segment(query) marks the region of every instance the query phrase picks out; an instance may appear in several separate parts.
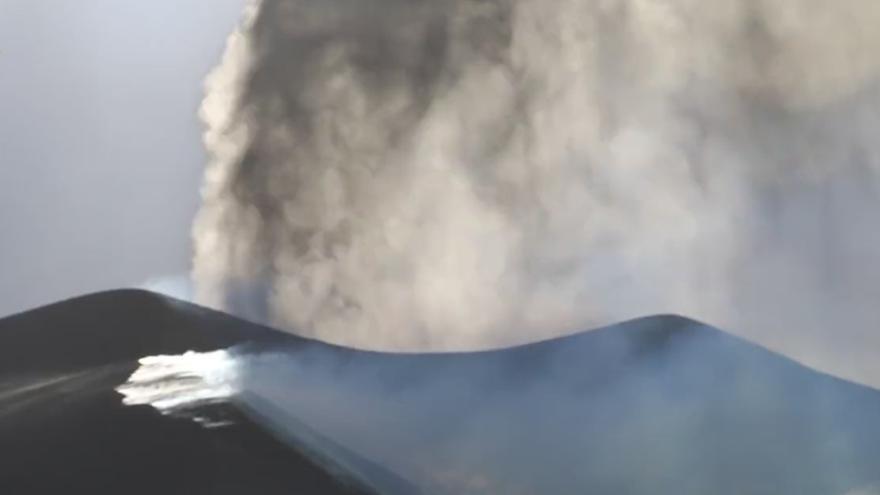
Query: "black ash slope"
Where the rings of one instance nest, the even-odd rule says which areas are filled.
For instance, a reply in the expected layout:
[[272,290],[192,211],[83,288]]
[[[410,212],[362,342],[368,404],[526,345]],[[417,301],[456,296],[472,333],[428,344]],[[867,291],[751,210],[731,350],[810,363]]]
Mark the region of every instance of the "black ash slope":
[[125,407],[115,389],[137,368],[137,358],[159,354],[178,354],[189,350],[209,351],[249,342],[268,344],[288,339],[286,335],[242,322],[220,314],[146,292],[125,290],[78,298],[0,320],[0,493],[17,495],[69,493],[117,494],[287,494],[293,493],[356,494],[369,492],[347,479],[336,476],[316,462],[283,445],[232,407],[216,406],[214,413],[234,421],[234,426],[208,430],[190,421],[162,416],[147,406]]
[[880,485],[880,392],[817,372],[782,356],[698,322],[674,316],[655,316],[554,340],[502,350],[475,353],[403,355],[362,352],[324,346],[296,346],[279,358],[254,359],[249,392],[280,404],[278,416],[267,416],[282,426],[298,419],[409,479],[430,493],[563,493],[673,495],[842,495]]
[[[880,482],[880,392],[830,377],[705,325],[675,316],[652,317],[558,339],[503,350],[454,354],[390,354],[350,350],[301,339],[208,310],[139,291],[116,291],[68,301],[0,321],[0,493],[58,493],[71,490],[92,493],[353,493],[369,491],[353,479],[388,488],[383,493],[414,493],[416,486],[427,493],[551,493],[712,495],[842,495]],[[123,407],[114,388],[126,379],[143,356],[223,349],[234,345],[253,356],[244,372],[249,388],[243,410],[232,404],[222,411],[237,421],[234,427],[208,431],[188,421],[162,417],[147,407]],[[335,477],[327,462],[355,467],[356,476]],[[394,479],[393,471],[414,484]],[[320,447],[318,454],[299,447]]]

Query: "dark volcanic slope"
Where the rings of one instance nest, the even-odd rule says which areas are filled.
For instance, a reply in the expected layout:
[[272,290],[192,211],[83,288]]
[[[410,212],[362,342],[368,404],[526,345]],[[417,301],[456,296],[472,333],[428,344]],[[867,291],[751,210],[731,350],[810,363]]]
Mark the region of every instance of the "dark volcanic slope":
[[330,474],[317,464],[283,445],[230,407],[216,406],[214,412],[236,421],[234,426],[207,430],[187,420],[163,417],[148,406],[124,407],[114,388],[128,378],[140,357],[158,354],[178,354],[190,350],[212,350],[252,341],[267,343],[287,338],[278,333],[170,299],[140,291],[115,291],[71,300],[0,320],[0,493],[9,495],[72,493],[115,494],[357,494],[365,491]]
[[248,341],[267,342],[289,341],[288,336],[214,311],[141,290],[118,290],[76,298],[5,318],[0,321],[0,377],[11,374],[65,372],[102,366],[110,362],[132,361],[144,356],[160,354],[175,354],[187,350],[204,351],[220,349]]
[[687,495],[845,495],[880,486],[880,392],[825,375],[718,330],[684,318],[657,316],[539,343],[496,351],[456,354],[402,355],[361,352],[323,346],[298,346],[279,358],[254,358],[250,371],[249,392],[275,402],[279,425],[290,423],[285,414],[312,426],[433,493],[525,493]]
[[[876,485],[880,478],[880,392],[815,372],[785,358],[697,322],[673,316],[652,317],[545,342],[489,352],[405,355],[357,351],[304,340],[198,307],[139,291],[118,291],[72,300],[0,321],[0,494],[57,493],[352,493],[366,491],[360,483],[339,481],[322,466],[330,465],[389,494],[424,493],[718,495],[842,495]],[[188,421],[162,417],[147,407],[122,407],[114,388],[128,377],[140,356],[214,350],[237,345],[247,391],[237,402],[214,411],[237,420],[236,427],[206,430]],[[296,447],[290,450],[266,434],[268,430]],[[261,420],[260,428],[240,414]]]

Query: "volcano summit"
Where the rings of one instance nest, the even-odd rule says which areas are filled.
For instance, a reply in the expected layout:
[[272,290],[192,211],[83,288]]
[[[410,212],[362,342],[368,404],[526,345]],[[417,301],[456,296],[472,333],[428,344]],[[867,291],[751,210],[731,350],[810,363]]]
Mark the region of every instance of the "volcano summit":
[[[657,316],[513,348],[468,353],[402,354],[371,352],[330,345],[279,332],[217,312],[146,292],[116,291],[77,298],[0,320],[0,492],[20,494],[84,491],[92,493],[508,493],[845,495],[874,485],[880,477],[880,392],[828,376],[706,325],[676,316]],[[204,395],[194,404],[184,404],[205,383],[220,383],[213,371],[225,369],[224,394]],[[145,385],[159,398],[128,405],[120,392]]]

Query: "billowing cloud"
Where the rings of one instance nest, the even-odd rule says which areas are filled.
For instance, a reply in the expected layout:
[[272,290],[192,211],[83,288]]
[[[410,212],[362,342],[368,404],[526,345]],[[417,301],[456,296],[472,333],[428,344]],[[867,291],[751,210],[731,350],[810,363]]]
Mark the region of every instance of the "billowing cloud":
[[[880,240],[874,214],[880,206],[877,75],[880,70],[880,5],[870,0],[817,1],[813,0],[562,0],[551,5],[539,0],[268,0],[252,3],[223,60],[208,81],[202,112],[211,159],[203,188],[204,201],[194,229],[197,294],[199,301],[334,342],[383,349],[463,349],[524,342],[648,313],[677,312],[729,328],[826,369],[880,383],[880,371],[856,354],[877,345]],[[847,354],[828,350],[845,344]]]

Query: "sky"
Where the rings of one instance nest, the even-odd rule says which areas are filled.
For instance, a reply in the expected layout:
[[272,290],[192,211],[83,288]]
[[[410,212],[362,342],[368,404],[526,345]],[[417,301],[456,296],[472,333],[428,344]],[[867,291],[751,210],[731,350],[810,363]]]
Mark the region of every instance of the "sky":
[[199,187],[205,160],[197,111],[204,76],[220,59],[226,38],[238,21],[244,0],[163,0],[146,2],[43,0],[0,0],[0,255],[0,316],[92,291],[138,285],[155,277],[188,272],[190,261],[190,227],[199,202]]

